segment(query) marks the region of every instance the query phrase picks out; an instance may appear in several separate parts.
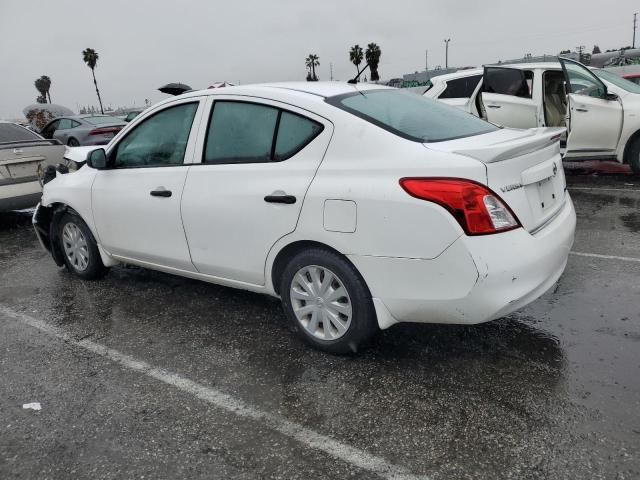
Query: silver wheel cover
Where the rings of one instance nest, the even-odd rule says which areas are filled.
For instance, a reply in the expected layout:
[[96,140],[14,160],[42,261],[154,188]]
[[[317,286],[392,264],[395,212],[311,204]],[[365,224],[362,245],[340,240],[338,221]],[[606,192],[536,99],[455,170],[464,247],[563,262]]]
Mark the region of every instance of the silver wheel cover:
[[338,276],[325,267],[314,265],[302,267],[294,276],[290,288],[290,294],[292,309],[298,321],[306,331],[314,337],[323,340],[336,340],[343,336],[349,329],[352,318],[352,304],[347,290]]
[[66,257],[71,265],[78,271],[82,272],[88,267],[89,259],[88,243],[81,229],[74,222],[67,222],[62,229],[62,242]]

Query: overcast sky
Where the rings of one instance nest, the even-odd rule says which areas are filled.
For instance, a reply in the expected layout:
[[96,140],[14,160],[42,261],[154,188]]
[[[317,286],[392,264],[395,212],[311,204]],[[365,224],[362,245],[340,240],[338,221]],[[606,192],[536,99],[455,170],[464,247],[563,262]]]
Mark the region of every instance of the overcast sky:
[[596,1],[592,0],[520,0],[390,0],[226,0],[195,1],[185,0],[75,0],[0,0],[0,118],[21,117],[22,108],[36,100],[35,79],[44,74],[52,78],[51,99],[77,112],[81,105],[97,103],[90,70],[82,61],[81,51],[89,46],[100,53],[96,75],[105,106],[141,106],[147,97],[152,103],[166,97],[156,89],[167,82],[180,81],[199,89],[221,80],[245,83],[305,79],[304,59],[310,52],[320,55],[319,78],[328,81],[332,62],[334,78],[347,79],[356,72],[348,57],[349,46],[377,42],[383,52],[379,71],[383,80],[424,69],[426,48],[429,53],[429,65],[444,64],[444,38],[450,38],[449,65],[476,65],[531,54],[555,53],[584,44],[589,52],[596,43],[604,50],[631,44],[633,12],[640,10],[639,0]]

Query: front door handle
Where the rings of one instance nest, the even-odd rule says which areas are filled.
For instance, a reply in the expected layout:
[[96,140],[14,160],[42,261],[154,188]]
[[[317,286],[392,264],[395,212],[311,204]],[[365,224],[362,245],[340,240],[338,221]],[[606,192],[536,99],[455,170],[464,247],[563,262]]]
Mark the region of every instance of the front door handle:
[[579,112],[588,112],[589,110],[585,108],[576,108],[575,110]]
[[172,195],[172,191],[161,188],[151,191],[150,194],[151,196],[162,197],[171,197]]
[[264,201],[270,203],[275,203],[292,204],[296,203],[296,196],[281,194],[283,195],[269,195],[264,197]]
[[498,109],[502,107],[499,105],[491,104],[486,106],[489,108]]

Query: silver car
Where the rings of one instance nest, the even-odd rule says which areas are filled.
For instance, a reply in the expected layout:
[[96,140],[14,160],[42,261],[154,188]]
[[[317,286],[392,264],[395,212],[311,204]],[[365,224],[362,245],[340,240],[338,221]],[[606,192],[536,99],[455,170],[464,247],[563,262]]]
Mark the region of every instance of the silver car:
[[127,123],[118,118],[106,115],[94,115],[80,115],[56,118],[47,124],[40,132],[43,137],[49,139],[56,139],[68,146],[103,145],[108,143]]

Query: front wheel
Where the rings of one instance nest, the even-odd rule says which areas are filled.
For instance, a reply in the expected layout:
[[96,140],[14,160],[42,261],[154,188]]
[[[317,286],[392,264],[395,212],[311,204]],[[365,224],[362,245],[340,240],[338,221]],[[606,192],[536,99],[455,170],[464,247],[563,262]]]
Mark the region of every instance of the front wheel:
[[68,141],[68,146],[75,147],[80,146],[80,144],[78,140],[72,137]]
[[629,147],[627,154],[627,162],[630,166],[632,170],[636,175],[640,175],[640,137],[637,137]]
[[90,230],[86,224],[77,214],[73,213],[67,212],[62,217],[58,223],[58,238],[60,250],[62,252],[67,269],[83,279],[96,279],[101,278],[105,274],[107,270],[102,261],[99,252],[97,244]]
[[354,352],[374,334],[378,328],[375,312],[370,293],[364,281],[354,266],[343,257],[331,251],[322,249],[312,249],[297,254],[290,260],[283,273],[280,286],[280,292],[285,313],[299,335],[308,343],[314,347],[327,352],[339,354]]

